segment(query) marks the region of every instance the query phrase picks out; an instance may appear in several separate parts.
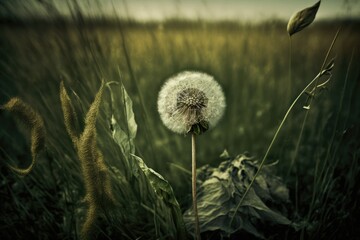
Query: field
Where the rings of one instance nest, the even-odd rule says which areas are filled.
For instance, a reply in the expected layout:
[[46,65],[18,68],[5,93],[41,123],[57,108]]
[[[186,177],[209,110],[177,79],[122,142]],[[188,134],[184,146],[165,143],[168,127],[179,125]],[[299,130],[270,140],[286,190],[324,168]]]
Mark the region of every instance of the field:
[[[271,21],[256,25],[227,22],[201,22],[169,21],[162,23],[111,22],[88,19],[81,19],[74,23],[66,21],[2,22],[0,29],[1,40],[0,77],[0,104],[4,104],[12,97],[17,96],[34,108],[44,120],[46,131],[46,149],[38,159],[34,168],[26,177],[18,177],[7,165],[26,167],[31,162],[30,145],[24,126],[19,126],[8,112],[0,111],[0,149],[1,239],[24,239],[32,236],[38,239],[77,239],[84,220],[86,205],[83,200],[86,192],[77,153],[66,130],[59,94],[60,82],[63,81],[78,116],[79,129],[84,128],[83,120],[101,84],[101,80],[122,83],[132,101],[137,128],[134,153],[170,183],[182,213],[191,206],[191,137],[174,134],[163,126],[157,110],[158,92],[166,79],[183,70],[203,71],[214,76],[224,90],[227,106],[224,116],[215,128],[198,137],[197,156],[199,169],[207,164],[215,168],[224,160],[219,156],[227,149],[229,160],[245,153],[260,162],[291,103],[311,80],[319,73],[328,50],[339,27],[341,30],[327,61],[335,57],[332,77],[326,88],[314,98],[309,110],[303,109],[308,95],[303,95],[292,109],[266,159],[265,164],[272,164],[272,174],[280,177],[289,190],[289,200],[284,206],[287,218],[293,223],[272,229],[261,225],[255,225],[266,239],[354,239],[358,236],[360,187],[359,182],[360,119],[359,44],[360,40],[359,21],[317,22],[291,38],[291,46],[285,22]],[[174,210],[172,193],[154,191],[146,173],[137,178],[131,171],[132,157],[121,152],[112,139],[110,128],[111,112],[116,112],[120,126],[126,129],[130,120],[122,113],[129,103],[119,85],[114,84],[115,101],[111,103],[110,91],[105,86],[97,124],[97,141],[111,174],[111,180],[117,204],[96,225],[98,239],[168,239],[181,238],[181,217]],[[261,236],[239,231],[236,236],[257,239]],[[204,233],[205,239],[212,239],[210,233]]]

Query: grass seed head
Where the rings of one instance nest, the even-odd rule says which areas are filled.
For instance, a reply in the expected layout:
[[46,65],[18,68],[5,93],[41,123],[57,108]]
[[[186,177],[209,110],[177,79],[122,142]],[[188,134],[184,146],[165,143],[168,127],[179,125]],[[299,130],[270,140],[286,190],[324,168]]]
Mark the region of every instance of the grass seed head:
[[76,129],[77,116],[71,101],[64,86],[64,82],[61,82],[60,87],[60,97],[61,105],[64,117],[64,121],[66,129],[71,139],[76,146],[78,139],[78,135]]
[[85,118],[85,124],[83,132],[79,136],[77,135],[74,123],[77,117],[63,83],[60,86],[60,97],[66,129],[72,140],[76,149],[81,165],[82,172],[86,193],[85,199],[88,205],[87,213],[81,231],[81,239],[92,239],[96,232],[96,222],[98,217],[103,210],[115,205],[115,199],[113,194],[109,172],[104,160],[103,155],[97,145],[96,124],[104,88],[104,82],[102,82],[101,86],[95,97],[95,98],[88,111]]
[[19,175],[27,175],[33,168],[37,157],[44,148],[45,146],[45,142],[46,132],[44,123],[42,118],[31,106],[24,102],[20,99],[15,97],[10,99],[7,103],[2,106],[1,108],[13,114],[17,120],[23,124],[26,128],[30,130],[32,162],[29,167],[25,169],[21,169],[11,166],[9,167]]

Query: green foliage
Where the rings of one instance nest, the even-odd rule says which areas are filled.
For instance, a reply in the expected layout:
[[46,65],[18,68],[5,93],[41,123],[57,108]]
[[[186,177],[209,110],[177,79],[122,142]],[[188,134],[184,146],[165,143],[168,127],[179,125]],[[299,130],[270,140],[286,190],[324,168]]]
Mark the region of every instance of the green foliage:
[[[266,226],[285,225],[290,225],[290,220],[284,216],[286,207],[289,202],[289,192],[287,188],[280,178],[273,175],[269,166],[264,167],[263,171],[258,175],[252,188],[245,198],[241,206],[237,210],[237,204],[245,192],[258,169],[259,165],[255,160],[244,155],[240,155],[234,158],[230,158],[220,163],[218,167],[214,168],[207,165],[198,170],[198,205],[200,228],[202,232],[208,232],[213,231],[218,232],[221,238],[228,238],[233,234],[239,231],[244,231],[249,233],[256,237],[264,239],[266,235]],[[193,209],[191,208],[184,213],[184,219],[189,232],[193,232]],[[229,225],[234,214],[235,212],[235,220]]]
[[[120,148],[124,156],[125,166],[128,180],[139,186],[127,186],[132,189],[133,193],[128,196],[140,196],[140,198],[133,199],[142,204],[132,207],[136,208],[143,207],[149,211],[142,214],[154,214],[154,227],[157,228],[155,236],[162,232],[167,234],[165,235],[171,238],[184,239],[186,235],[180,207],[176,199],[171,186],[159,173],[148,167],[142,159],[135,155],[135,146],[134,142],[136,135],[137,127],[132,106],[132,101],[128,95],[123,85],[115,90],[120,90],[119,95],[123,101],[115,102],[113,88],[109,86],[112,102],[113,109],[123,109],[126,117],[124,121],[127,128],[126,132],[122,129],[114,117],[119,114],[115,110],[111,116],[111,122],[112,136],[114,141]],[[139,218],[135,221],[141,221]]]
[[169,208],[171,212],[172,222],[173,220],[176,228],[177,234],[177,239],[184,239],[186,235],[183,219],[179,204],[175,196],[172,188],[170,184],[158,173],[152,169],[147,166],[141,158],[134,156],[138,164],[138,165],[145,175],[149,184],[151,185],[153,191],[157,194],[158,200],[163,202]]
[[[219,165],[218,153],[225,148],[236,153],[247,151],[262,157],[287,107],[289,97],[285,70],[288,66],[286,53],[288,45],[285,22],[271,22],[255,25],[199,22],[188,25],[179,22],[175,25],[153,23],[128,25],[122,22],[109,24],[92,21],[90,27],[86,21],[81,26],[76,23],[44,23],[40,26],[24,23],[20,26],[3,24],[1,30],[2,40],[0,95],[1,103],[11,96],[17,96],[30,104],[43,118],[47,131],[47,155],[39,160],[27,178],[19,178],[0,164],[0,192],[3,197],[0,209],[1,239],[49,238],[78,239],[78,225],[82,226],[88,212],[82,201],[85,194],[80,162],[64,126],[59,97],[59,76],[64,79],[74,111],[79,120],[85,115],[100,85],[99,78],[121,80],[132,100],[134,115],[141,116],[146,111],[147,119],[137,118],[137,136],[133,141],[133,152],[171,184],[180,206],[186,209],[190,204],[189,141],[166,130],[160,123],[156,109],[157,94],[164,79],[176,72],[186,69],[202,70],[213,74],[224,88],[228,101],[228,108],[224,118],[214,130],[206,132],[198,141],[198,165]],[[296,104],[291,114],[291,124],[286,123],[268,157],[268,161],[278,160],[277,173],[286,181],[291,202],[288,215],[269,204],[254,189],[255,193],[266,206],[277,214],[282,214],[292,221],[304,223],[303,239],[327,239],[333,237],[351,238],[357,231],[358,220],[359,190],[359,116],[358,71],[351,68],[346,89],[342,86],[352,46],[357,46],[359,41],[358,23],[346,22],[334,48],[337,56],[332,80],[317,103],[311,107],[311,115],[307,122],[296,162],[288,175],[289,167],[304,111],[301,104]],[[175,222],[177,209],[173,205],[168,191],[162,190],[155,192],[156,187],[162,189],[164,182],[159,178],[157,186],[153,187],[133,155],[122,153],[130,150],[127,122],[123,97],[120,85],[111,85],[116,105],[112,107],[105,87],[96,125],[97,148],[101,151],[109,173],[116,206],[100,217],[95,226],[99,238],[144,239],[164,239],[179,235]],[[298,93],[319,69],[319,65],[340,22],[318,23],[293,39],[294,48],[292,93]],[[10,120],[0,111],[0,158],[23,163],[29,154],[25,140]],[[280,232],[276,226],[267,228],[262,225],[265,220],[255,217],[251,224],[260,223],[256,230],[275,239],[300,238],[299,233],[290,231],[292,226],[283,225]],[[138,86],[132,81],[124,55],[124,42]],[[258,205],[249,215],[266,213],[264,206]],[[74,131],[78,137],[83,127],[80,122]],[[124,39],[119,38],[119,27],[123,27]],[[342,110],[338,107],[339,97],[343,96]],[[334,112],[338,112],[338,121],[334,121]],[[117,131],[115,141],[111,127]],[[354,53],[354,64],[360,59]],[[300,103],[306,102],[306,96],[302,96]],[[206,238],[213,239],[207,231]],[[225,229],[232,226],[220,225]],[[339,89],[345,89],[340,96]]]
[[[135,161],[133,161],[132,156],[135,152],[135,145],[134,141],[136,136],[137,130],[137,125],[135,120],[135,116],[133,110],[133,104],[122,83],[120,87],[114,89],[118,90],[115,94],[116,95],[121,97],[115,99],[113,91],[110,85],[112,82],[109,84],[108,82],[107,86],[109,90],[111,102],[111,117],[110,121],[112,132],[112,136],[117,145],[121,148],[121,152],[123,153],[127,168],[130,171],[125,171],[128,175],[137,174],[136,171],[138,171]],[[124,125],[125,131],[121,128],[116,119],[120,119],[123,117],[124,119]],[[119,99],[121,104],[118,103]],[[117,84],[117,82],[114,83]]]

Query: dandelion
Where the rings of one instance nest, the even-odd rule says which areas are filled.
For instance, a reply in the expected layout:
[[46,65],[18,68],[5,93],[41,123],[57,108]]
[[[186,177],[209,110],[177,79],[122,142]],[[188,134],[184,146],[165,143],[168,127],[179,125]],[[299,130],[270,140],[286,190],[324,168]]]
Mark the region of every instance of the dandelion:
[[226,106],[223,92],[219,84],[215,81],[213,77],[207,74],[199,72],[184,71],[168,79],[160,91],[158,99],[158,109],[161,118],[165,126],[176,133],[183,134],[191,133],[192,137],[192,192],[195,223],[195,235],[196,239],[200,239],[200,233],[199,220],[197,208],[196,191],[196,155],[195,136],[203,133],[209,129],[215,126],[222,116]]
[[176,133],[184,134],[192,132],[196,133],[198,135],[215,126],[222,116],[225,108],[225,98],[222,90],[219,84],[215,81],[213,77],[207,74],[199,72],[184,71],[170,78],[164,85],[159,93],[158,104],[158,109],[161,118],[165,126]]

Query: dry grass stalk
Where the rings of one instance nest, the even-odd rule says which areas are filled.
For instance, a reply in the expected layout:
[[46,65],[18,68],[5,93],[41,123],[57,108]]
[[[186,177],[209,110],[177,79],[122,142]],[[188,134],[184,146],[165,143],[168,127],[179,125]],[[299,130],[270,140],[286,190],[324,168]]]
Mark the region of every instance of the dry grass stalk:
[[104,87],[104,82],[101,86],[85,117],[85,126],[83,131],[79,137],[76,133],[75,122],[73,121],[77,119],[76,114],[72,106],[71,101],[64,87],[63,83],[60,84],[60,96],[66,128],[75,146],[81,165],[82,173],[84,181],[86,193],[85,199],[88,204],[87,214],[81,230],[81,239],[88,239],[94,237],[95,228],[97,219],[101,213],[101,211],[115,204],[115,199],[112,192],[110,176],[101,151],[97,148],[96,133],[96,123]]
[[22,169],[15,167],[9,165],[10,168],[18,174],[24,176],[30,173],[34,166],[37,158],[44,148],[45,146],[45,142],[46,132],[44,123],[42,118],[31,106],[24,102],[20,99],[15,97],[16,98],[11,98],[8,102],[1,107],[2,109],[7,111],[13,114],[18,121],[23,124],[26,128],[30,130],[31,146],[31,151],[32,161],[28,168]]

